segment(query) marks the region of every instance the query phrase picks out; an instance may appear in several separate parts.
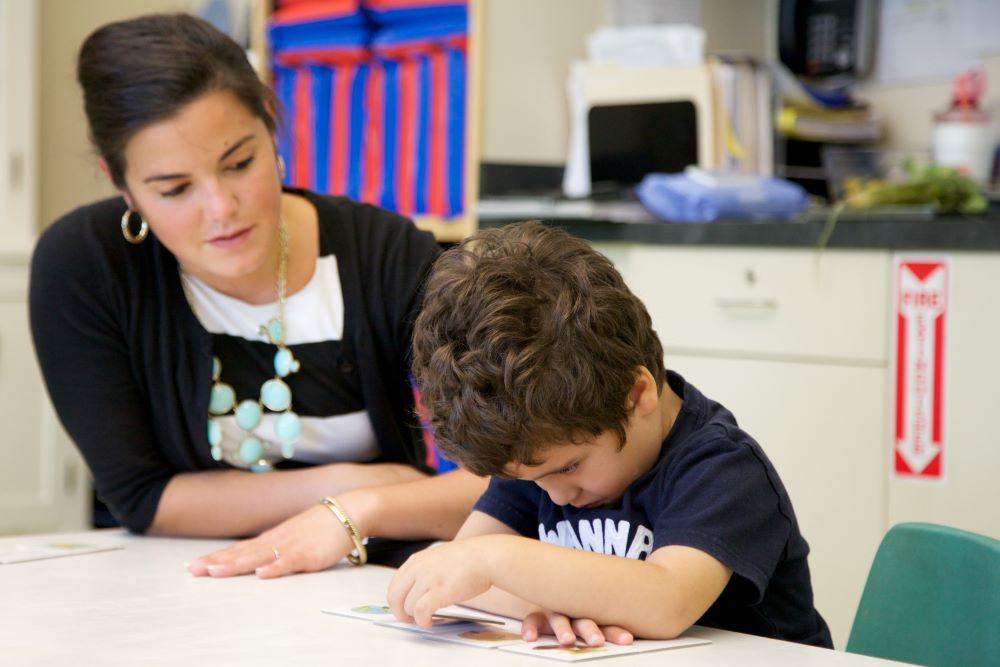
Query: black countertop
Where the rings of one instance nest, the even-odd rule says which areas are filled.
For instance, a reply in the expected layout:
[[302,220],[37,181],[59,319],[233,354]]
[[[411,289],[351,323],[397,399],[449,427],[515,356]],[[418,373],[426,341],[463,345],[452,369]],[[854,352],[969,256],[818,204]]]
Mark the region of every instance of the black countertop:
[[[631,242],[671,245],[793,247],[816,247],[828,222],[828,211],[811,211],[793,221],[718,221],[711,223],[674,223],[656,220],[638,203],[605,204],[585,202],[513,202],[500,200],[480,202],[478,216],[480,228],[496,227],[517,220],[535,219],[564,228],[571,234],[591,241],[606,242]],[[842,212],[825,247],[834,248],[939,251],[943,250],[988,251],[1000,250],[1000,214],[995,213],[973,216],[935,216],[929,209],[913,208],[864,213]]]

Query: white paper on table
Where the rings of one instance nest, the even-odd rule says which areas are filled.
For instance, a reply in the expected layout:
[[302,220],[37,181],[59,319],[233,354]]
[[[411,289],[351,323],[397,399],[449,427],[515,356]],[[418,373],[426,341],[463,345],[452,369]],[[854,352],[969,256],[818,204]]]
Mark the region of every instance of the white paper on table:
[[682,648],[712,643],[708,639],[682,637],[674,640],[637,640],[629,645],[618,645],[607,643],[599,647],[591,647],[578,645],[574,647],[562,647],[553,639],[545,639],[531,643],[512,644],[498,647],[498,650],[568,662],[575,662],[631,654]]
[[10,564],[88,554],[123,549],[124,545],[120,544],[102,545],[79,543],[62,543],[58,542],[44,543],[30,543],[26,542],[4,546],[0,546],[0,564]]

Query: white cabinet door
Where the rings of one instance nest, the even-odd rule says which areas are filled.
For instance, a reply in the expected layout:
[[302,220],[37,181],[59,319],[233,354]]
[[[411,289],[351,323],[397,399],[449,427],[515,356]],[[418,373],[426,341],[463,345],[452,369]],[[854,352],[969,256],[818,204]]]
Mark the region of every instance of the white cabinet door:
[[794,249],[683,247],[603,244],[596,246],[614,261],[632,290],[645,302],[664,347],[666,367],[678,371],[708,396],[732,410],[742,427],[759,441],[783,479],[812,552],[810,560],[817,606],[830,625],[836,646],[844,647],[874,552],[886,528],[886,475],[889,258],[885,252]]
[[84,465],[57,423],[42,382],[31,342],[27,308],[27,261],[0,258],[0,422],[3,432],[0,445],[0,534],[80,530],[88,525],[88,484]]
[[758,441],[778,471],[791,498],[802,531],[811,548],[810,563],[817,608],[829,624],[837,647],[844,647],[870,564],[886,526],[884,489],[886,416],[885,411],[885,369],[729,358],[721,359],[668,354],[665,362],[711,398],[732,410],[740,426]]
[[20,0],[0,0],[0,254],[28,254],[34,242],[37,222],[37,157],[36,142],[37,110],[37,38],[37,3]]

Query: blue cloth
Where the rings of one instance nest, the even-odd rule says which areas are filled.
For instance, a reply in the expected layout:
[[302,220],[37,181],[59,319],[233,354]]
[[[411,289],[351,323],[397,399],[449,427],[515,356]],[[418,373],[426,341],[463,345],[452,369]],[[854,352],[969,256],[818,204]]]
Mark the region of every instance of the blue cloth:
[[801,186],[783,179],[771,177],[742,177],[726,178],[698,177],[688,173],[674,174],[648,174],[636,188],[636,194],[644,206],[657,217],[674,222],[710,222],[721,219],[791,218],[800,212],[807,202],[808,195]]
[[807,557],[809,548],[799,530],[791,502],[777,473],[758,444],[739,428],[731,412],[705,396],[676,373],[668,372],[667,381],[684,402],[652,468],[630,485],[618,503],[593,509],[556,505],[535,482],[494,477],[474,508],[495,518],[523,536],[577,549],[641,560],[664,545],[684,545],[706,552],[734,571],[724,591],[697,622],[702,625],[820,646],[833,647],[827,624],[814,607]]

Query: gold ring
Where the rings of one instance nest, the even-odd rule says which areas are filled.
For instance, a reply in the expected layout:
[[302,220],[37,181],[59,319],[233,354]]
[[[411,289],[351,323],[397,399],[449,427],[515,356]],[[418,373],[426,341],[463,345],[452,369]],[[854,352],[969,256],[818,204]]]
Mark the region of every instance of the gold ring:
[[279,560],[281,556],[280,550],[276,546],[272,546],[271,549],[274,556],[275,561]]

